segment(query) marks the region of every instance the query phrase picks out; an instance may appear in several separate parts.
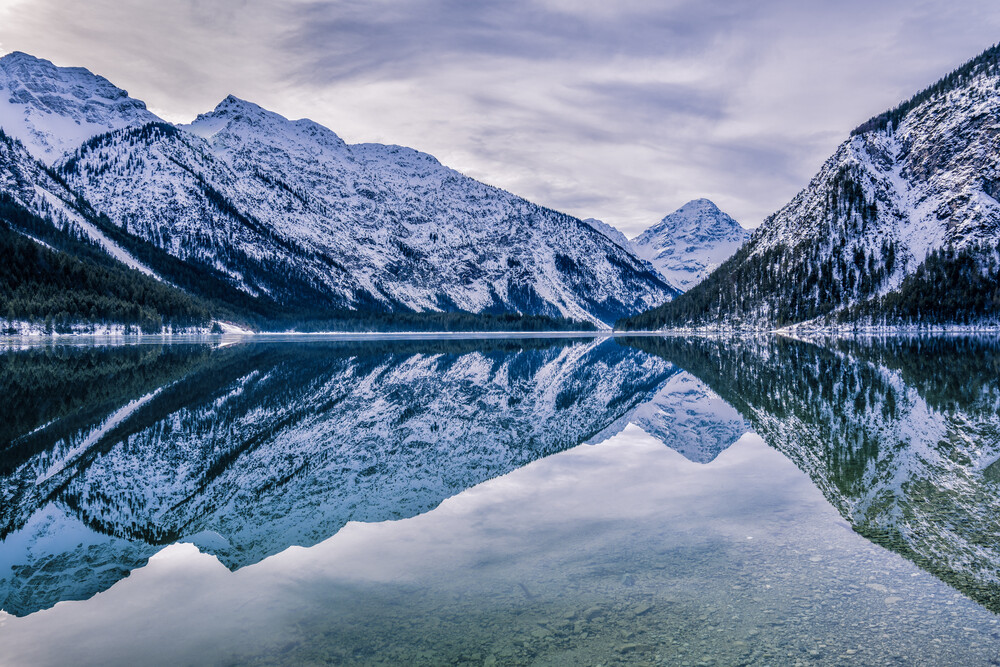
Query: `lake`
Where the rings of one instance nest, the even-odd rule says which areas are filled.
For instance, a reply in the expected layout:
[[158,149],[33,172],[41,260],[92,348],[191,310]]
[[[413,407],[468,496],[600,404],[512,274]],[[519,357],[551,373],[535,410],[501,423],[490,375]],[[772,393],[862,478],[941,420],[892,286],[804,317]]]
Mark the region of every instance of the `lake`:
[[998,665],[1000,659],[1000,344],[996,338],[945,336],[797,340],[781,337],[427,337],[278,339],[0,344],[0,665],[250,664],[681,665]]

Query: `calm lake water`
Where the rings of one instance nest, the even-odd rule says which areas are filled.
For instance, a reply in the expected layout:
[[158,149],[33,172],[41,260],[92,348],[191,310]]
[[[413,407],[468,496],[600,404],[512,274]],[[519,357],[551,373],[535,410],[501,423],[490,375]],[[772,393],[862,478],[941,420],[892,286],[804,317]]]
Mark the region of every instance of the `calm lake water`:
[[0,665],[575,664],[753,665],[999,665],[1000,655],[1000,343],[994,339],[952,337],[801,341],[765,336],[757,338],[583,338],[327,340],[26,346],[9,340],[0,359]]

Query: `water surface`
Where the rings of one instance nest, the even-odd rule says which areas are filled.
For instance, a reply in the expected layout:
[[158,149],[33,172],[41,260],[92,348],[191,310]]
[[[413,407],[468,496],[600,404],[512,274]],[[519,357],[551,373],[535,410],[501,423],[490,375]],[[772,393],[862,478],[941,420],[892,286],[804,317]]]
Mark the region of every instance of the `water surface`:
[[767,337],[753,340],[625,338],[273,342],[230,345],[51,346],[11,349],[0,357],[0,386],[7,398],[0,430],[0,662],[7,664],[344,664],[616,664],[995,664],[1000,657],[997,620],[1000,391],[995,341],[961,338],[804,342]]

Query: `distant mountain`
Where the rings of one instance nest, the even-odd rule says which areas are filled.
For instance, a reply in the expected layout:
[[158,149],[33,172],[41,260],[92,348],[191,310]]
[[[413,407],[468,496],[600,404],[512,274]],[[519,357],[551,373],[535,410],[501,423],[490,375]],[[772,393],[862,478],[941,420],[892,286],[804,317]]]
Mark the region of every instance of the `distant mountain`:
[[309,120],[292,121],[231,96],[189,125],[175,126],[163,122],[106,80],[80,68],[61,68],[18,52],[0,59],[4,87],[12,91],[0,110],[0,126],[36,158],[55,167],[52,176],[112,226],[182,261],[188,267],[266,304],[294,312],[371,312],[380,313],[463,312],[483,314],[518,313],[573,319],[602,326],[670,299],[677,293],[632,252],[580,221],[475,181],[412,149],[374,144],[347,145],[333,132]]
[[632,328],[715,324],[771,327],[803,322],[917,323],[996,322],[1000,313],[998,260],[1000,248],[1000,160],[995,119],[1000,115],[1000,47],[993,47],[902,105],[863,124],[842,144],[803,191],[763,223],[743,249],[683,298],[620,324]]
[[642,258],[647,260],[673,285],[684,291],[689,290],[736,252],[748,239],[750,233],[708,199],[698,199],[689,202],[645,231],[631,242],[631,247]]
[[583,221],[623,248],[627,249],[631,247],[631,242],[622,232],[615,227],[601,220],[594,218],[585,218]]
[[706,198],[689,202],[673,213],[668,215],[631,241],[618,229],[598,219],[588,218],[583,220],[618,245],[630,250],[642,259],[671,285],[682,291],[690,289],[739,249],[749,237],[750,233]]

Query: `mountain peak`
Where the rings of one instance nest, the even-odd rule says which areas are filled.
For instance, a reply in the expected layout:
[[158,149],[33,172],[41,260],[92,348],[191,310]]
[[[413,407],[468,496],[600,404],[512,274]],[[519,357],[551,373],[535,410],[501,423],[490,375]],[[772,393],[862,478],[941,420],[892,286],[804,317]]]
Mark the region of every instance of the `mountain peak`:
[[269,116],[274,116],[284,122],[290,122],[286,119],[264,109],[258,105],[242,99],[230,93],[215,106],[212,111],[200,114],[196,118],[191,124],[179,126],[185,130],[207,139],[230,127],[234,121],[242,121],[250,125],[258,125]]
[[672,213],[666,216],[648,232],[659,228],[668,229],[672,232],[688,236],[694,234],[707,233],[715,231],[729,235],[740,236],[747,234],[737,221],[719,209],[717,205],[709,199],[699,198],[688,202]]
[[21,51],[14,51],[0,57],[0,64],[20,62],[32,62],[45,63],[52,65],[51,61],[44,60]]
[[216,137],[237,136],[243,141],[253,139],[258,141],[277,142],[287,149],[289,140],[295,144],[317,144],[327,149],[341,150],[345,144],[336,133],[308,119],[291,120],[259,105],[229,94],[211,112],[200,114],[190,125],[180,126],[185,130],[214,142]]
[[738,222],[718,208],[711,200],[700,198],[688,202],[634,239],[633,246],[639,256],[650,262],[673,284],[683,290],[689,289],[699,282],[743,245],[749,234]]
[[[800,192],[761,224],[739,259],[685,302],[699,306],[677,310],[667,307],[636,319],[646,328],[738,322],[740,326],[865,326],[993,324],[997,316],[993,296],[998,277],[994,249],[1000,236],[1000,162],[994,121],[1000,114],[1000,48],[997,44],[907,100],[865,122],[850,134]],[[735,299],[731,291],[735,276],[745,276]]]
[[257,113],[269,113],[259,105],[240,98],[230,93],[216,106],[212,113],[252,112]]
[[628,249],[630,246],[628,239],[621,231],[605,222],[595,218],[587,218],[582,220],[586,223],[621,247]]
[[720,210],[714,202],[706,198],[698,198],[688,202],[682,206],[679,210],[693,209],[704,210],[718,211]]
[[146,109],[144,102],[130,98],[126,91],[82,67],[59,67],[49,61],[18,51],[0,57],[0,90],[6,89],[7,93],[0,95],[0,125],[6,133],[19,139],[34,156],[49,164],[55,163],[92,136],[123,128],[161,120]]

